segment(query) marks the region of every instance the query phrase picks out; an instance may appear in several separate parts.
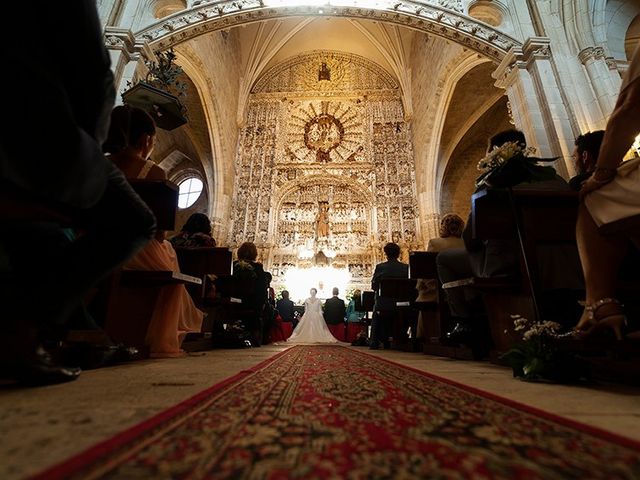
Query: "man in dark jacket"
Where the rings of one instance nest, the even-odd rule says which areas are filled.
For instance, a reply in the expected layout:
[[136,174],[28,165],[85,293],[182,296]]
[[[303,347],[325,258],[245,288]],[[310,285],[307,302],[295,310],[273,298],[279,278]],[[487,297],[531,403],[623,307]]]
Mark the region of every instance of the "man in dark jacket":
[[332,298],[327,299],[324,305],[324,318],[327,324],[332,325],[336,325],[343,324],[345,320],[346,308],[345,303],[342,299],[338,298],[339,290],[336,286],[332,290]]
[[371,324],[371,332],[370,349],[378,349],[382,343],[386,348],[389,342],[388,325],[396,307],[394,299],[379,297],[379,293],[380,283],[383,278],[408,278],[408,265],[399,261],[400,251],[400,247],[395,243],[387,243],[383,249],[388,261],[380,263],[376,266],[372,280],[372,289],[375,293],[375,299],[374,312]]
[[289,292],[287,290],[283,290],[281,294],[281,298],[276,303],[276,308],[280,315],[283,321],[288,322],[294,322],[294,302],[290,300],[289,296]]

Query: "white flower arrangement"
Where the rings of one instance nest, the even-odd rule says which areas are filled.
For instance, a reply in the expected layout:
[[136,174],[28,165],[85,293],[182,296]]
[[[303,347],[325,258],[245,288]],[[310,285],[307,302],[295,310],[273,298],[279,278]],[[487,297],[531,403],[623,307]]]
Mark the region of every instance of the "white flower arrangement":
[[477,166],[478,170],[484,172],[497,168],[518,155],[528,157],[532,156],[535,152],[535,148],[529,147],[524,148],[519,142],[507,142],[502,145],[494,147],[487,155],[480,160]]
[[528,329],[521,334],[524,341],[532,340],[533,338],[545,335],[549,337],[558,337],[560,334],[561,326],[559,323],[550,321],[534,322],[527,319],[519,315],[510,315],[514,322],[514,330],[517,331]]
[[555,170],[550,166],[544,166],[540,164],[554,161],[558,158],[534,158],[535,148],[525,146],[518,142],[507,142],[498,147],[495,147],[483,158],[477,163],[477,169],[482,172],[476,181],[476,186],[501,187],[510,187],[523,182],[530,182],[550,180],[555,177]]
[[561,333],[561,325],[552,321],[532,321],[520,315],[510,315],[514,323],[514,330],[522,333],[522,341],[503,354],[500,358],[512,367],[514,377],[518,377],[527,380],[542,380],[560,382],[572,382],[587,378],[590,374],[585,363],[571,352],[561,348],[559,342],[565,335]]

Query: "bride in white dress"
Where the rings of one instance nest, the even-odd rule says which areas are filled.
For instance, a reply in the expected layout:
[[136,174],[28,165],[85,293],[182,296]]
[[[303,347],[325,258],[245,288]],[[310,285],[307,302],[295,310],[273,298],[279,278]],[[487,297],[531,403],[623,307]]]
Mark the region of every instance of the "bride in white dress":
[[317,290],[313,287],[310,291],[310,297],[304,301],[305,312],[291,335],[287,340],[288,343],[337,343],[339,342],[331,333],[327,326],[323,316],[321,303],[320,299],[316,298]]

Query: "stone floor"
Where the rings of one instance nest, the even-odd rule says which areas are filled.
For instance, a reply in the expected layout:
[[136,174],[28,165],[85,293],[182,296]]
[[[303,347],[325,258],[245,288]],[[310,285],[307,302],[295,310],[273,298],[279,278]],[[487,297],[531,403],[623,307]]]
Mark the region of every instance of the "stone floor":
[[[70,384],[29,389],[19,389],[7,386],[0,389],[0,478],[7,480],[21,478],[42,470],[163,410],[226,378],[267,359],[286,348],[282,346],[269,346],[256,349],[232,350],[215,350],[178,359],[150,360],[114,367],[84,372],[79,380]],[[395,351],[372,351],[359,347],[349,347],[428,372],[587,424],[640,440],[640,388],[598,384],[587,386],[570,386],[528,383],[513,379],[508,369],[484,362],[470,362]]]

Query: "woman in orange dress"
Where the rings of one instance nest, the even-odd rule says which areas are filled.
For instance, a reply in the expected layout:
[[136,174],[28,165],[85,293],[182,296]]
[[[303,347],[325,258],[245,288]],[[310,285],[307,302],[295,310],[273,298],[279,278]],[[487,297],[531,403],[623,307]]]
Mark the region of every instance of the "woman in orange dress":
[[[109,135],[104,145],[105,152],[109,153],[111,159],[123,172],[128,179],[141,179],[166,180],[166,173],[148,158],[153,150],[156,132],[155,121],[141,109],[129,106],[118,106],[112,111]],[[180,348],[186,334],[190,332],[200,332],[204,314],[196,307],[183,284],[162,286],[146,335],[146,343],[150,349],[150,357],[155,358],[180,357],[184,355],[184,351]],[[170,270],[178,272],[179,268],[176,254],[170,242],[165,239],[164,231],[159,231],[156,236],[132,259],[123,268],[134,270]]]

